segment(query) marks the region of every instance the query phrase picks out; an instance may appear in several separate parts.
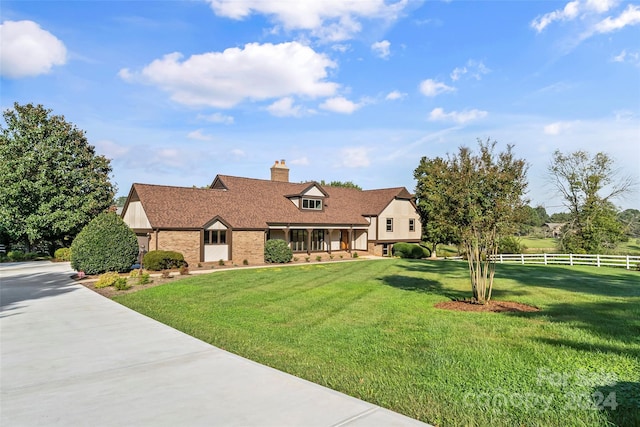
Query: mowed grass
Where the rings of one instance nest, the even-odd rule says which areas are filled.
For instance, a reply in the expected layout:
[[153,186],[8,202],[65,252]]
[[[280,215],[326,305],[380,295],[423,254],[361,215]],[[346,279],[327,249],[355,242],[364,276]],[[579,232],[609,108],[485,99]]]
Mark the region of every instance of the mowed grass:
[[470,296],[466,263],[453,261],[423,261],[392,259],[225,271],[186,279],[115,298],[118,302],[221,348],[328,387],[439,426],[561,426],[640,425],[640,273],[621,269],[584,267],[498,265],[494,298],[532,304],[542,309],[534,313],[481,313],[448,311],[435,308],[434,303]]

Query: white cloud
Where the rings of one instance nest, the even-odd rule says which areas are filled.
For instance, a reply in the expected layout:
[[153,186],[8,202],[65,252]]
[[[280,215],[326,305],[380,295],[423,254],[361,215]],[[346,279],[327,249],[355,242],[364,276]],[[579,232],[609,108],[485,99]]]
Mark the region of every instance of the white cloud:
[[332,96],[339,86],[337,83],[326,81],[329,68],[333,68],[337,65],[324,54],[316,53],[313,49],[298,42],[290,42],[279,44],[266,44],[250,43],[241,48],[230,48],[220,52],[211,52],[192,56],[183,61],[181,54],[177,52],[166,55],[150,63],[141,72],[134,75],[126,69],[120,71],[120,75],[158,87],[171,94],[171,99],[179,103],[192,106],[211,106],[219,108],[230,108],[245,100],[262,100],[295,95],[300,95],[313,98]]
[[460,112],[454,111],[446,113],[443,108],[434,108],[429,115],[429,121],[448,121],[455,122],[459,124],[467,123],[467,122],[484,118],[488,115],[489,112],[475,109],[469,110],[465,110]]
[[0,26],[0,72],[3,77],[16,78],[30,77],[49,73],[53,66],[65,65],[67,58],[67,51],[64,43],[49,32],[42,29],[36,22],[24,20],[25,21],[4,21]]
[[487,74],[492,71],[487,67],[486,67],[482,61],[478,61],[471,59],[469,59],[464,67],[457,67],[451,72],[450,77],[453,81],[457,81],[463,76],[468,74],[469,76],[474,78],[477,80],[481,80],[482,76]]
[[617,18],[608,17],[596,24],[594,28],[594,33],[607,33],[621,29],[627,26],[640,24],[640,7],[635,5],[630,4]]
[[405,93],[400,92],[396,90],[394,90],[386,95],[385,99],[388,100],[396,100],[401,99],[407,96],[407,94]]
[[213,123],[217,123],[229,125],[234,123],[234,117],[229,115],[227,115],[220,113],[212,113],[214,114],[206,115],[198,115],[197,118],[200,119],[206,120]]
[[341,161],[338,167],[355,168],[361,168],[368,167],[371,163],[369,157],[369,153],[370,149],[367,147],[350,147],[346,148],[343,148],[340,153],[340,157]]
[[558,135],[565,132],[572,127],[576,123],[572,122],[561,121],[555,122],[544,126],[544,133],[548,135]]
[[390,55],[390,42],[386,40],[381,41],[373,43],[371,46],[372,51],[379,57],[383,59],[387,59]]
[[299,117],[303,115],[302,107],[298,105],[294,105],[294,99],[291,97],[285,97],[281,99],[276,101],[272,104],[267,107],[267,110],[273,115],[277,117]]
[[424,95],[430,97],[434,97],[442,93],[451,92],[455,91],[457,89],[449,86],[444,83],[435,81],[436,80],[428,79],[421,82],[419,86],[420,92]]
[[580,3],[579,0],[568,2],[563,9],[559,9],[548,13],[540,17],[538,17],[531,22],[531,26],[538,32],[542,31],[549,25],[555,21],[562,20],[560,21],[572,20],[578,16]]
[[239,20],[244,19],[255,13],[268,16],[278,25],[287,30],[300,30],[309,31],[312,36],[327,41],[339,41],[349,39],[355,34],[361,31],[361,19],[380,19],[388,22],[396,20],[399,15],[409,2],[404,0],[388,4],[383,0],[301,0],[291,1],[269,0],[207,0],[217,15]]
[[[538,32],[542,31],[548,26],[556,21],[572,21],[578,18],[584,18],[590,15],[601,15],[615,8],[621,2],[618,0],[574,0],[566,4],[564,8],[553,11],[536,18],[531,22],[531,26]],[[631,25],[637,24],[639,19],[638,16],[639,11],[637,6],[633,5],[629,5],[625,11],[617,18],[608,17],[588,30],[586,35],[580,37],[583,39],[595,33],[605,33]],[[584,21],[588,23],[589,19]]]
[[310,163],[307,157],[303,157],[301,158],[295,159],[289,162],[292,165],[298,165],[305,166],[310,164]]
[[243,157],[246,155],[244,151],[240,149],[233,149],[232,148],[231,153],[234,157],[239,158]]
[[120,158],[125,156],[130,152],[130,147],[123,146],[109,140],[100,140],[94,144],[97,150],[97,152],[112,160]]
[[330,98],[323,102],[320,106],[320,108],[328,111],[345,114],[351,114],[362,106],[362,104],[355,103],[343,97],[333,97],[335,98]]
[[333,50],[342,53],[346,53],[346,52],[351,50],[351,46],[348,44],[335,44],[330,48]]
[[190,140],[191,139],[202,141],[209,141],[213,139],[213,136],[205,134],[204,134],[202,129],[198,129],[196,130],[188,133],[187,136]]
[[468,70],[467,69],[466,67],[456,67],[452,72],[450,75],[450,78],[454,81],[455,81],[459,80],[462,75],[466,74]]

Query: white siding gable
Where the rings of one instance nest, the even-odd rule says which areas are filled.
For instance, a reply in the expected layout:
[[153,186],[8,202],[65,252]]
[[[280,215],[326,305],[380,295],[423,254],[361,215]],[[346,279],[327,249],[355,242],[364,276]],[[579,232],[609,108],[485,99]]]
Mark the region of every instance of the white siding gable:
[[124,222],[132,229],[150,229],[152,228],[149,222],[141,202],[139,201],[130,202],[123,218]]
[[318,187],[314,185],[310,188],[304,193],[303,194],[304,196],[321,197],[326,197]]
[[[378,227],[378,240],[398,241],[403,240],[421,240],[421,224],[419,215],[414,206],[409,200],[393,200],[382,212],[379,216]],[[393,220],[393,231],[387,232],[386,226],[388,217]],[[414,232],[409,231],[409,219],[414,219]]]

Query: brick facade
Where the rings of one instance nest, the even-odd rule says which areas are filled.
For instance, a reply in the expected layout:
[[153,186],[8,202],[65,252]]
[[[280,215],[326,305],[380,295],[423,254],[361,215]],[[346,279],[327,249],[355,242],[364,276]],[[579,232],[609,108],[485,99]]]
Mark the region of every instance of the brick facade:
[[[200,260],[200,231],[167,231],[163,230],[158,232],[158,242],[157,249],[175,251],[182,253],[186,261],[191,265],[196,265]],[[152,239],[156,236],[152,233],[152,237],[150,245],[151,250],[155,249],[155,243]]]
[[242,263],[245,259],[251,264],[259,264],[264,262],[264,249],[265,235],[264,231],[233,231],[232,255],[232,259],[234,263],[238,264]]

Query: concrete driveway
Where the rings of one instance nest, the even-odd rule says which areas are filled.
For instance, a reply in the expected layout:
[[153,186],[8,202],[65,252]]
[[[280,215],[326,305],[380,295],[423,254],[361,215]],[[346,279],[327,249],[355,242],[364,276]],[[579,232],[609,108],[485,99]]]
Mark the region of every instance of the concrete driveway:
[[426,426],[418,421],[292,376],[226,352],[128,309],[73,282],[70,278],[72,271],[68,263],[33,262],[16,264],[0,264],[0,426],[54,425],[79,426],[324,426]]

